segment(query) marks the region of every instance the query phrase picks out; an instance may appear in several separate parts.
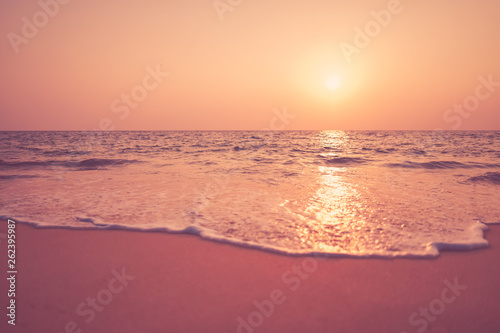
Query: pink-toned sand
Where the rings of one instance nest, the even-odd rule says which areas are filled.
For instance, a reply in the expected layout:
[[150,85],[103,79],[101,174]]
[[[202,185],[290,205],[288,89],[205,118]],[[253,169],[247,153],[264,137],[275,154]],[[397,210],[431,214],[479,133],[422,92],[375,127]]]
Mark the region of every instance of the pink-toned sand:
[[[7,324],[7,281],[4,277],[0,284],[2,311],[0,332],[52,333],[69,332],[229,332],[395,332],[483,332],[500,332],[500,227],[492,226],[486,235],[491,247],[469,252],[446,252],[436,259],[329,259],[322,261],[305,257],[289,257],[202,240],[195,236],[119,231],[97,231],[41,229],[17,224],[16,327]],[[6,272],[6,245],[4,237],[0,246],[2,253],[1,271]],[[0,233],[6,232],[6,223],[0,221]],[[126,274],[122,282],[114,276]],[[413,313],[413,326],[409,321]]]

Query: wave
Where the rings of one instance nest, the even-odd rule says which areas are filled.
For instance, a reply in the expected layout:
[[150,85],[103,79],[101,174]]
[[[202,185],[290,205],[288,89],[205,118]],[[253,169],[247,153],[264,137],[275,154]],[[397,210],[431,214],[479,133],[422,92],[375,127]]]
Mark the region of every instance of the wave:
[[461,169],[484,168],[496,168],[500,167],[500,164],[475,163],[462,163],[454,161],[435,161],[419,163],[420,162],[414,162],[406,161],[402,163],[390,163],[386,164],[387,167],[398,168],[426,169]]
[[374,150],[376,153],[387,154],[392,153],[398,150],[394,148],[388,148],[384,149],[382,148],[378,148]]
[[317,152],[315,150],[307,149],[299,149],[295,148],[290,150],[291,152],[306,153],[313,153]]
[[74,167],[83,168],[96,168],[110,166],[120,166],[128,164],[136,163],[140,162],[138,160],[116,159],[87,159],[77,162],[73,162],[69,165]]
[[110,224],[105,223],[98,218],[80,217],[74,219],[85,224],[81,225],[50,225],[37,222],[27,221],[4,215],[0,215],[0,220],[14,219],[18,223],[26,224],[41,229],[52,229],[87,230],[91,229],[104,230],[121,230],[133,232],[151,232],[175,234],[185,234],[194,235],[204,239],[220,243],[233,245],[241,247],[296,257],[305,256],[312,256],[316,258],[379,258],[383,259],[406,258],[435,258],[439,256],[441,252],[448,251],[467,251],[489,247],[489,243],[484,237],[484,231],[488,230],[487,224],[478,221],[468,228],[470,239],[453,242],[431,242],[426,245],[425,252],[421,253],[415,253],[404,251],[399,252],[385,251],[369,251],[362,253],[332,252],[327,252],[315,250],[302,249],[289,249],[284,247],[258,243],[253,241],[236,239],[223,236],[208,228],[198,225],[190,225],[176,228],[166,227],[153,227]]
[[36,178],[40,176],[32,175],[0,175],[0,181],[3,180],[11,180],[19,178]]
[[361,158],[347,157],[338,157],[330,159],[329,159],[325,162],[328,164],[338,165],[345,166],[352,165],[363,164],[369,161],[369,160]]
[[479,183],[488,183],[498,185],[500,185],[500,172],[488,172],[484,174],[484,175],[472,177],[467,180],[468,182]]
[[14,169],[21,168],[40,167],[47,166],[48,162],[34,161],[29,161],[13,162],[9,162],[1,160],[0,161],[0,169]]
[[0,160],[0,170],[5,169],[21,169],[36,168],[59,167],[64,167],[84,169],[96,169],[105,167],[110,166],[120,166],[133,163],[137,163],[141,161],[136,160],[116,159],[103,159],[94,158],[78,161],[59,161],[55,160],[43,161],[20,161],[12,162]]
[[79,151],[61,150],[55,150],[51,151],[46,151],[42,153],[43,155],[50,156],[68,156],[83,155],[87,155],[91,153],[90,151]]

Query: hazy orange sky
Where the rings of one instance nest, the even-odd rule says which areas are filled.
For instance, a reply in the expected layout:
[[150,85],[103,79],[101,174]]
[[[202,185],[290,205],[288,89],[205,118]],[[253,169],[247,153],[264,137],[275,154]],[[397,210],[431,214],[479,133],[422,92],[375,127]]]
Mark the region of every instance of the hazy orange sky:
[[389,1],[281,0],[192,0],[184,1],[154,0],[86,0],[0,1],[0,28],[2,36],[0,48],[0,130],[82,130],[113,128],[118,130],[239,129],[260,129],[268,126],[274,110],[286,108],[295,117],[285,129],[500,129],[500,19],[500,2],[492,0],[393,0]]

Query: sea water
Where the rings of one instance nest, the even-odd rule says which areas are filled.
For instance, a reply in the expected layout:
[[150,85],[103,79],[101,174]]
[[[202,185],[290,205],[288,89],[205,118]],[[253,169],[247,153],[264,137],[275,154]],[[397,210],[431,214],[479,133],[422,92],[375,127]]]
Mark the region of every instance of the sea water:
[[111,229],[195,234],[207,239],[294,255],[322,253],[333,256],[421,257],[438,255],[440,250],[466,250],[488,246],[483,234],[487,224],[500,222],[500,131],[143,131],[62,131],[58,132],[0,132],[0,216],[45,227]]

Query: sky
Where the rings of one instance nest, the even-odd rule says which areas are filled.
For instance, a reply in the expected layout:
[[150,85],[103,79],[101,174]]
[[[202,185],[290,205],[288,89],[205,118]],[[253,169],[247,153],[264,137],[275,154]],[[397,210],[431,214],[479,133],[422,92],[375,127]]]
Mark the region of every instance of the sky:
[[[296,130],[434,130],[500,130],[500,46],[498,42],[500,2],[492,0],[366,0],[352,1],[320,0],[140,0],[28,0],[0,1],[0,130],[258,130],[265,128]],[[275,125],[278,114],[287,120]]]

